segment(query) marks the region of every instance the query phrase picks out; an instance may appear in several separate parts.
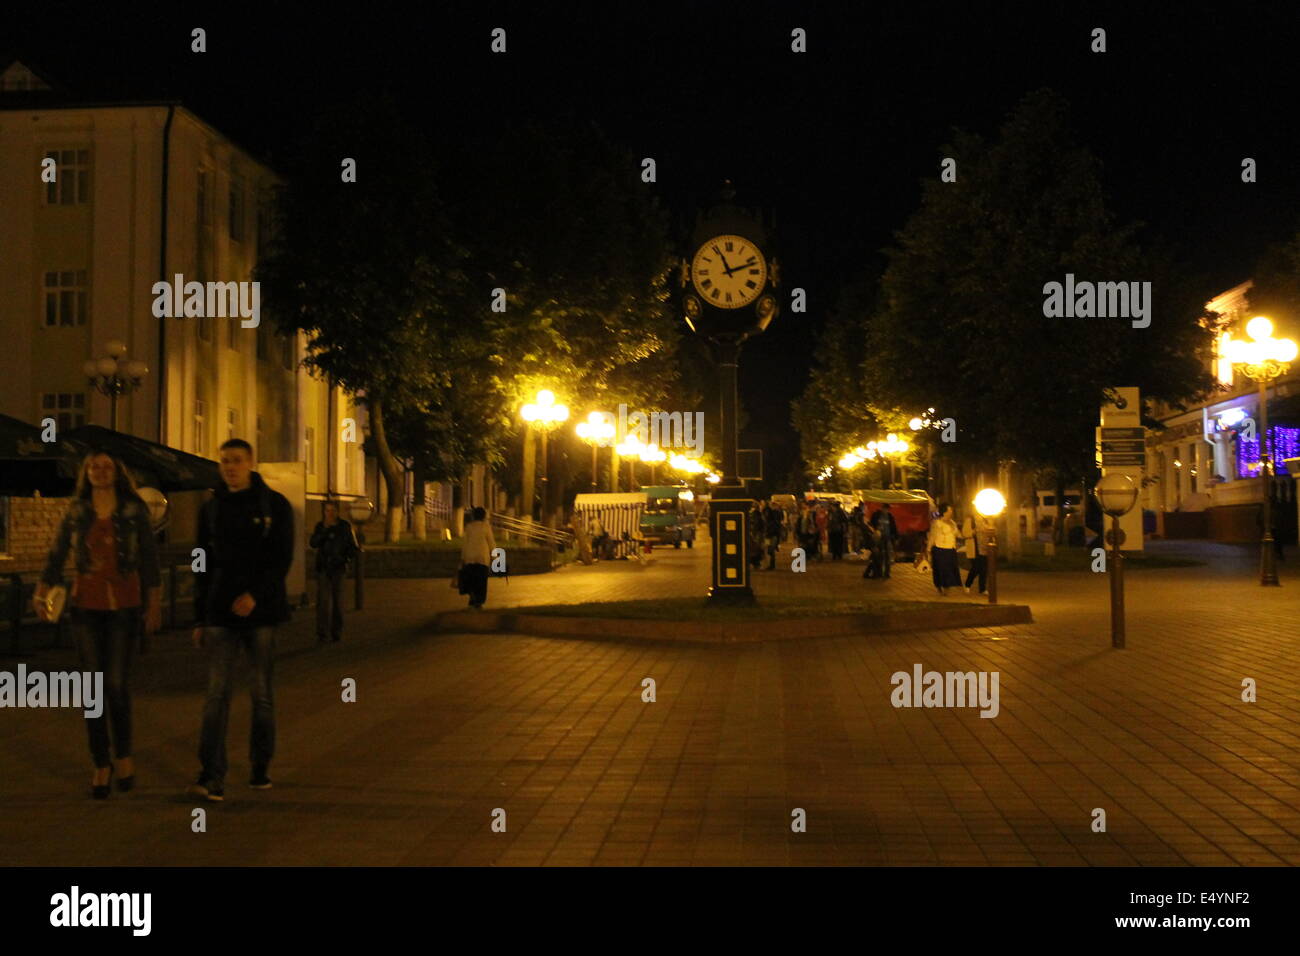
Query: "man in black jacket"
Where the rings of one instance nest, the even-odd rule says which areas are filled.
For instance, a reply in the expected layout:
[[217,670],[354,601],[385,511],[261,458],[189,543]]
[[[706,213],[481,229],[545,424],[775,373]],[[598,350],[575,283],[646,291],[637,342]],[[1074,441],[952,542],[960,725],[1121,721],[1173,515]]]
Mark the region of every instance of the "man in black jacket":
[[290,609],[284,582],[295,550],[292,508],[285,497],[270,489],[254,469],[253,448],[245,441],[233,438],[221,446],[221,471],[223,482],[200,511],[197,544],[203,555],[205,570],[196,572],[194,645],[209,648],[209,675],[199,751],[202,770],[190,793],[214,801],[223,800],[227,766],[226,741],[234,666],[242,646],[252,666],[251,788],[270,789],[269,764],[274,752],[275,732],[273,685],[274,627],[289,619]]
[[338,516],[338,501],[328,500],[323,504],[323,520],[317,523],[310,540],[310,546],[316,550],[315,569],[317,580],[317,613],[316,626],[318,643],[340,641],[343,626],[342,583],[348,563],[359,550],[351,524]]

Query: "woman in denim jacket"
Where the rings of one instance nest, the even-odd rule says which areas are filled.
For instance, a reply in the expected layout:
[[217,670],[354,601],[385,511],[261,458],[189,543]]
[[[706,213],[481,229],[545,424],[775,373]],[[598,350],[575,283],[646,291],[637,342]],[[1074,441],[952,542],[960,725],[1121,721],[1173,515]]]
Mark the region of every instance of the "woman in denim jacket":
[[[51,586],[63,584],[63,569],[70,550],[75,558],[76,574],[70,597],[82,669],[89,672],[103,672],[107,705],[97,717],[86,717],[90,747],[96,770],[92,782],[92,795],[98,799],[107,798],[115,771],[120,791],[130,791],[134,785],[129,677],[143,611],[145,633],[152,633],[159,628],[161,583],[157,547],[148,510],[123,464],[108,453],[92,452],[83,462],[77,482],[76,495],[64,515],[34,599],[39,617],[46,619],[45,598]],[[109,722],[117,764],[110,763]]]

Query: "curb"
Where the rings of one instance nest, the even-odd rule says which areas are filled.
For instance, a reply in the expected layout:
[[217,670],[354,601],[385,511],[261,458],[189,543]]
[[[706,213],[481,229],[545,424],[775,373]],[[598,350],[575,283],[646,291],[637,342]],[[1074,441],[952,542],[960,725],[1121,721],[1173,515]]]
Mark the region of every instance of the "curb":
[[627,618],[570,617],[516,613],[506,610],[495,612],[454,611],[439,613],[434,626],[438,632],[480,633],[521,633],[540,636],[610,639],[636,639],[709,644],[753,643],[774,640],[1000,626],[1034,622],[1028,605],[973,605],[939,610],[729,622],[675,621]]

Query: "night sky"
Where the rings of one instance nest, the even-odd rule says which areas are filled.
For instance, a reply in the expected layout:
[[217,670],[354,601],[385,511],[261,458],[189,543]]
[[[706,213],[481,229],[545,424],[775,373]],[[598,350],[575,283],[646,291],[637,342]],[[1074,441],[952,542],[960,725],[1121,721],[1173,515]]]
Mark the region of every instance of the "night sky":
[[[465,123],[489,124],[563,109],[595,118],[612,139],[658,162],[657,194],[674,212],[686,217],[728,177],[736,183],[739,203],[775,209],[785,279],[808,290],[809,313],[784,312],[742,357],[742,400],[756,428],[741,443],[767,446],[769,475],[788,470],[798,447],[787,408],[806,380],[815,337],[843,282],[858,273],[880,274],[882,251],[918,203],[921,178],[938,175],[939,150],[954,125],[989,135],[1025,92],[1049,85],[1070,100],[1077,135],[1103,162],[1104,183],[1120,218],[1146,221],[1149,237],[1170,240],[1212,290],[1243,282],[1264,245],[1293,235],[1300,223],[1296,61],[1300,37],[1294,5],[1279,3],[1116,5],[1041,2],[1017,10],[902,4],[696,3],[535,4],[436,3],[420,11],[368,3],[314,17],[305,5],[265,3],[200,14],[162,7],[40,5],[6,12],[13,28],[1,52],[24,56],[87,99],[176,97],[257,155],[271,160],[319,102],[385,88],[451,139]],[[489,53],[489,30],[500,25],[508,30],[508,55]],[[1248,155],[1259,163],[1259,183],[1242,185],[1239,162]],[[808,30],[808,54],[789,53],[790,28]],[[189,52],[192,27],[207,28],[208,54]],[[1090,53],[1090,30],[1106,27],[1109,53]]]

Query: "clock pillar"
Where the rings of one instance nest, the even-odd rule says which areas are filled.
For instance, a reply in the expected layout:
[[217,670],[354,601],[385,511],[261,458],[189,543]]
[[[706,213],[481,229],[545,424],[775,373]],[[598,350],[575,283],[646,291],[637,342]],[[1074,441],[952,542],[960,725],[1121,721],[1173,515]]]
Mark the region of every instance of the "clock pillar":
[[698,217],[692,243],[693,265],[682,273],[684,287],[688,278],[695,284],[684,293],[682,305],[691,330],[713,343],[720,390],[722,480],[711,489],[710,528],[712,547],[710,603],[752,604],[756,601],[750,584],[750,511],[754,500],[748,496],[738,468],[738,363],[741,346],[748,337],[762,332],[779,311],[771,291],[775,286],[775,262],[767,266],[768,233],[760,218],[731,204],[736,192],[728,180],[719,196],[720,201],[707,216]]

